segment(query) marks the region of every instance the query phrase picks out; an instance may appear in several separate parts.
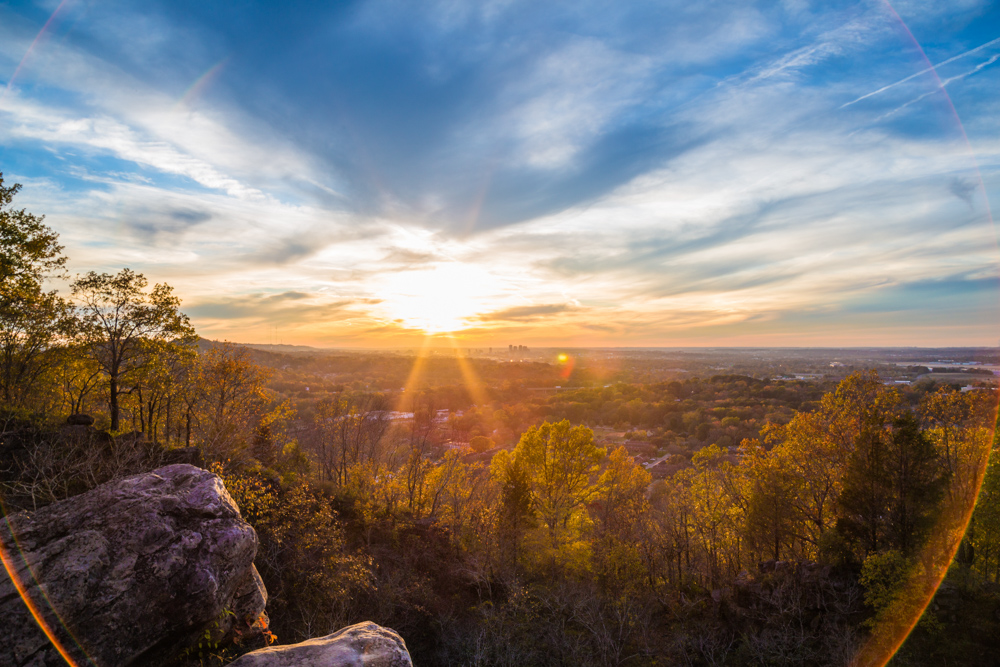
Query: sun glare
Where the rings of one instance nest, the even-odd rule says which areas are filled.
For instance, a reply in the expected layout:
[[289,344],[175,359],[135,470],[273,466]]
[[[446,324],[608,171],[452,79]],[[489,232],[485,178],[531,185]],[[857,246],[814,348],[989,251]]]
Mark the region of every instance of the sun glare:
[[491,296],[496,292],[496,280],[486,271],[467,264],[451,263],[438,265],[430,269],[396,273],[386,278],[378,294],[382,301],[381,306],[388,316],[408,327],[417,328],[432,334],[448,333],[467,328],[475,314],[490,309]]

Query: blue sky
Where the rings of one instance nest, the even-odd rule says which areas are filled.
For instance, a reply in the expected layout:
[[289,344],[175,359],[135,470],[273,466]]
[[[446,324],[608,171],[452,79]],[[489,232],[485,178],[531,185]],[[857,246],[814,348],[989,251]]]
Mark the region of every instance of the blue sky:
[[430,332],[472,345],[995,345],[1000,341],[997,237],[986,204],[1000,195],[1000,5],[986,2],[747,3],[474,2],[202,3],[66,2],[0,3],[0,168],[6,181],[25,185],[17,204],[44,215],[66,245],[72,271],[134,269],[175,286],[200,334],[229,340],[341,346],[410,346]]

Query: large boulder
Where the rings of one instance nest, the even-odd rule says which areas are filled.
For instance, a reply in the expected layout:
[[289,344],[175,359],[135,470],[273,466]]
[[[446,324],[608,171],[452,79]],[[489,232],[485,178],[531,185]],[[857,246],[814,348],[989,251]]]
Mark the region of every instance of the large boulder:
[[95,422],[94,418],[86,414],[78,413],[67,416],[66,425],[79,426],[92,426]]
[[350,626],[328,636],[309,640],[298,644],[261,649],[244,655],[232,663],[230,667],[413,667],[403,639],[394,631],[370,622],[365,622]]
[[[75,663],[103,666],[161,665],[177,657],[205,636],[244,635],[260,630],[265,601],[263,587],[252,563],[258,546],[255,532],[240,516],[238,509],[218,476],[189,465],[172,465],[104,485],[30,513],[17,513],[0,522],[0,540],[7,572],[0,569],[0,624],[5,638],[0,644],[0,666],[65,665],[60,649]],[[34,615],[46,626],[44,632]]]

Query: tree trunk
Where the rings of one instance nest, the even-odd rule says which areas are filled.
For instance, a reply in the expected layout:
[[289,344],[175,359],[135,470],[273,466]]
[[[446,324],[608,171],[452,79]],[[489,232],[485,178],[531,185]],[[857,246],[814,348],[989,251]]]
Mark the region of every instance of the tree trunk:
[[110,416],[111,422],[110,429],[113,433],[119,430],[119,410],[118,395],[119,389],[116,375],[112,375],[109,381],[110,397]]
[[[139,431],[143,433],[147,432],[146,416],[144,408],[143,394],[142,393],[141,386],[135,388],[138,392],[139,422]],[[134,422],[134,416],[133,418],[133,424]]]

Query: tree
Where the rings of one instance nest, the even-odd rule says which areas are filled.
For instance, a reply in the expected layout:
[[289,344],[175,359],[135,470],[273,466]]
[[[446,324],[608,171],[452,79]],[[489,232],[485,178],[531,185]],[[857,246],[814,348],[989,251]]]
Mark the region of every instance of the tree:
[[64,404],[68,413],[73,414],[85,412],[89,397],[100,382],[101,371],[97,362],[88,356],[85,351],[77,343],[64,349],[55,373],[55,378]]
[[325,479],[343,486],[348,484],[350,470],[354,465],[381,458],[383,441],[391,424],[388,418],[388,401],[383,394],[342,392],[320,403],[318,407],[321,423],[315,447],[321,471]]
[[179,312],[180,300],[173,295],[171,286],[157,283],[150,292],[145,292],[148,282],[144,276],[126,268],[115,275],[91,272],[72,283],[73,294],[80,303],[80,319],[82,334],[92,356],[96,359],[107,378],[109,411],[112,431],[117,431],[120,426],[119,396],[131,392],[133,375],[152,361],[149,343],[192,344],[196,336],[186,315]]
[[861,458],[855,455],[858,444],[863,438],[887,433],[894,417],[898,413],[900,397],[896,390],[884,386],[874,371],[853,373],[839,383],[835,390],[824,395],[818,411],[797,413],[788,424],[782,426],[770,424],[763,431],[765,442],[773,446],[771,455],[778,459],[780,471],[789,473],[788,479],[797,481],[797,490],[787,498],[794,510],[799,539],[817,548],[824,534],[836,522],[838,501],[852,459],[856,468]]
[[173,424],[177,411],[183,401],[183,380],[196,378],[199,374],[191,372],[192,367],[197,364],[197,356],[194,347],[168,343],[151,341],[147,343],[152,362],[137,373],[134,392],[130,402],[133,408],[133,413],[138,412],[140,431],[150,434],[153,440],[157,440],[161,434],[165,436],[166,444],[170,444]]
[[501,544],[509,554],[509,561],[516,565],[522,536],[526,528],[533,525],[534,513],[532,505],[531,486],[528,475],[520,460],[504,449],[493,456],[489,472],[500,488],[499,526],[502,537]]
[[905,414],[894,421],[886,474],[892,484],[889,508],[890,529],[888,537],[892,546],[905,554],[915,550],[934,523],[940,499],[950,479],[950,473],[942,467],[939,455],[930,439],[920,430],[918,420],[911,414]]
[[363,555],[350,553],[342,525],[327,500],[307,485],[297,484],[284,489],[254,473],[229,473],[220,465],[215,465],[212,470],[223,477],[226,488],[238,505],[244,518],[256,531],[259,541],[255,562],[268,591],[268,610],[284,619],[273,627],[284,636],[303,639],[316,634],[326,634],[349,622],[351,602],[372,586],[372,562]]
[[642,553],[638,544],[641,540],[640,526],[648,510],[646,491],[651,481],[651,475],[634,460],[621,445],[608,456],[606,468],[598,480],[594,505],[597,522],[594,552],[595,569],[601,573],[606,586],[623,592],[636,585],[642,580]]
[[995,399],[990,392],[977,391],[969,392],[960,392],[946,384],[934,393],[925,395],[921,402],[920,409],[921,422],[927,436],[935,445],[951,481],[947,490],[949,510],[963,516],[975,501],[990,452],[996,409]]
[[933,522],[935,509],[948,477],[932,444],[919,429],[919,424],[911,414],[905,414],[894,420],[890,429],[868,428],[860,434],[848,468],[839,502],[843,515],[838,525],[849,536],[859,539],[865,556],[889,548],[908,554],[918,546],[920,539]]
[[556,424],[544,423],[539,427],[533,427],[523,434],[514,451],[514,456],[524,468],[529,482],[533,507],[548,529],[553,546],[558,546],[558,534],[568,526],[570,517],[587,502],[596,491],[591,479],[597,473],[599,465],[606,455],[606,450],[597,446],[594,442],[592,430],[583,426],[572,427],[567,419]]
[[66,260],[57,241],[57,234],[42,223],[43,218],[9,206],[21,186],[4,187],[0,172],[0,398],[6,406],[24,407],[37,388],[41,377],[58,362],[57,345],[72,333],[73,323],[71,309],[68,303],[54,292],[45,292],[41,286],[45,278],[61,272]]
[[211,348],[200,356],[197,383],[197,403],[194,413],[199,440],[209,458],[221,461],[234,458],[249,447],[256,430],[265,418],[270,402],[265,386],[271,371],[255,364],[246,348],[226,343]]
[[738,563],[733,562],[740,556],[737,547],[738,537],[734,523],[735,511],[732,494],[728,492],[732,468],[723,449],[713,444],[695,453],[692,459],[694,474],[690,480],[690,492],[693,503],[692,524],[701,544],[710,583],[714,586],[721,576],[725,568],[738,571]]
[[26,278],[19,281],[6,281],[0,288],[0,398],[6,406],[25,407],[38,390],[41,379],[58,365],[60,357],[59,344],[69,339],[75,329],[71,306],[55,292],[45,292],[38,283]]
[[2,171],[0,173],[0,283],[27,281],[39,284],[48,275],[60,272],[64,267],[66,259],[62,254],[63,247],[57,243],[58,235],[48,227],[42,224],[44,218],[27,212],[23,209],[17,210],[9,208],[13,198],[21,188],[20,183],[4,188]]
[[607,465],[597,483],[597,517],[602,531],[613,534],[622,539],[630,537],[631,527],[646,509],[647,505],[645,494],[651,482],[651,475],[633,460],[623,445],[619,447],[608,456]]
[[479,435],[471,438],[469,444],[472,451],[479,453],[487,451],[495,446],[494,441],[488,437]]
[[800,532],[795,509],[795,499],[801,494],[800,482],[785,464],[777,450],[765,451],[758,442],[746,440],[741,446],[740,479],[743,484],[743,510],[745,514],[744,529],[749,543],[759,553],[776,561],[781,559],[782,549],[787,547]]
[[1000,582],[1000,449],[994,449],[990,456],[990,460],[971,522],[969,539],[970,545],[968,559],[987,581]]

